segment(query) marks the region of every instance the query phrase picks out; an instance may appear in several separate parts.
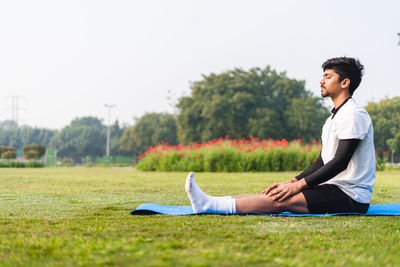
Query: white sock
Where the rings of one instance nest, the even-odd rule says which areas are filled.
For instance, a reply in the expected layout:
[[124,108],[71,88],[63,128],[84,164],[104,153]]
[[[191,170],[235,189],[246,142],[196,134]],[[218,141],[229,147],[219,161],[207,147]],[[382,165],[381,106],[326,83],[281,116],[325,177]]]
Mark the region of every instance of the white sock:
[[186,181],[185,188],[191,202],[194,213],[207,212],[220,212],[228,214],[236,213],[236,206],[235,199],[229,196],[225,197],[216,197],[210,196],[204,193],[197,185],[194,178],[194,173],[192,172],[188,174]]

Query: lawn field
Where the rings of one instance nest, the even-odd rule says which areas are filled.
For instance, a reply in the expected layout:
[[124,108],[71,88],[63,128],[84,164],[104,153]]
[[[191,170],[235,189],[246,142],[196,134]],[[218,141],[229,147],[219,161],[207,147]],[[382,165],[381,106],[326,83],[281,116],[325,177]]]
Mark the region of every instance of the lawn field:
[[[170,205],[191,205],[183,188],[187,173],[140,172],[133,169],[92,168],[41,168],[35,169],[0,169],[0,266],[100,266],[104,265],[119,266],[374,266],[400,266],[400,217],[335,216],[318,218],[312,217],[300,218],[247,215],[243,216],[204,215],[196,216],[167,216],[161,215],[133,216],[128,213],[142,203],[147,202]],[[205,192],[214,195],[233,195],[259,192],[275,181],[283,181],[293,177],[295,173],[282,172],[278,173],[196,173],[196,180]],[[377,181],[372,199],[373,203],[400,203],[400,171],[377,172]]]

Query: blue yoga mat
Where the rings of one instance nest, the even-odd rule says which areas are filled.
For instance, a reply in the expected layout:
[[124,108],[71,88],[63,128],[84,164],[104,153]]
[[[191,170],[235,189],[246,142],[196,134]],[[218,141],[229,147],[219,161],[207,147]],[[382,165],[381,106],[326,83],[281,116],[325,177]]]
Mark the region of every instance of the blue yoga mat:
[[[356,213],[343,213],[321,214],[297,214],[289,212],[284,212],[277,214],[266,214],[253,212],[249,213],[234,213],[239,215],[244,214],[256,214],[261,215],[280,216],[303,217],[312,216],[317,217],[326,216],[349,215],[361,215],[374,216],[378,215],[391,216],[400,216],[400,202],[395,204],[374,204],[370,205],[368,212],[366,214]],[[152,203],[145,203],[140,205],[137,209],[132,211],[130,214],[135,215],[164,214],[167,215],[195,215],[191,206],[170,206],[160,205]],[[204,212],[198,214],[226,214],[221,212]]]

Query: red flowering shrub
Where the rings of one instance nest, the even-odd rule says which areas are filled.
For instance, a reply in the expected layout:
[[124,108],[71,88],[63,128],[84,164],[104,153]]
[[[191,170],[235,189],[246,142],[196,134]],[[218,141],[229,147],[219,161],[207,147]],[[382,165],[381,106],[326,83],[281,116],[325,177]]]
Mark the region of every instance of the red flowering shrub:
[[302,144],[301,139],[289,142],[284,139],[280,140],[261,140],[252,136],[248,140],[244,138],[240,139],[229,139],[229,134],[225,138],[221,138],[204,143],[196,142],[190,145],[184,145],[180,144],[175,146],[164,143],[148,148],[145,152],[138,156],[139,161],[136,169],[147,171],[187,171],[234,172],[263,171],[299,171],[306,168],[316,159],[322,147],[314,140],[312,145]]

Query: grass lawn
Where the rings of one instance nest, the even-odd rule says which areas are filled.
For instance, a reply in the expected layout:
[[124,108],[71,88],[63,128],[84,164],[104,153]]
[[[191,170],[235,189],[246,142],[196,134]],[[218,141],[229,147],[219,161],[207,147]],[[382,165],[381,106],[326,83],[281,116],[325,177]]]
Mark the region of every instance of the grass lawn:
[[[44,169],[0,169],[0,266],[65,266],[88,265],[145,266],[165,265],[202,266],[243,266],[247,265],[296,266],[323,266],[328,265],[373,266],[378,265],[395,266],[400,264],[400,217],[339,216],[318,218],[312,217],[303,218],[260,216],[253,215],[239,216],[206,215],[194,216],[133,216],[128,213],[142,203],[147,202],[170,205],[191,205],[184,190],[186,173],[139,172],[132,169],[91,168],[48,168]],[[214,195],[232,195],[259,192],[274,181],[287,180],[296,173],[197,173],[196,180],[206,193]],[[373,195],[373,203],[400,203],[400,171],[377,172],[377,181]]]

